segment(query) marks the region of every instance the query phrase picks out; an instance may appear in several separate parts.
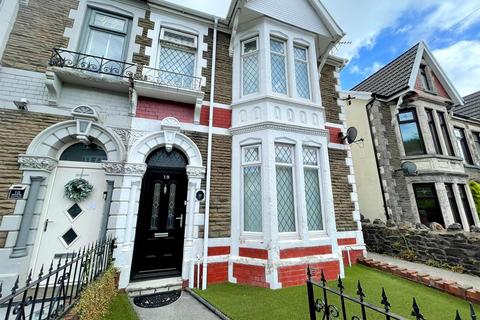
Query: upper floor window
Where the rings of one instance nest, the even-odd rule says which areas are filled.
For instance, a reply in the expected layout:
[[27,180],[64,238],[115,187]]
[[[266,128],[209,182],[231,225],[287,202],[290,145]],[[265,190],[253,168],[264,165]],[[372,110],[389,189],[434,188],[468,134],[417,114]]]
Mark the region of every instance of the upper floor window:
[[159,75],[159,81],[163,84],[176,87],[187,88],[193,87],[195,68],[197,38],[196,36],[169,29],[162,28],[160,36],[160,51],[158,67],[161,71]]
[[323,223],[320,186],[319,148],[313,147],[303,147],[303,154],[304,182],[305,192],[306,208],[308,229],[314,231],[323,230]]
[[460,154],[461,156],[467,164],[473,164],[473,160],[469,149],[467,140],[466,138],[464,129],[455,127],[457,128],[454,128],[455,136],[457,140],[457,144],[459,148]]
[[243,215],[244,231],[251,232],[262,232],[262,201],[261,178],[261,155],[260,151],[261,149],[259,145],[255,145],[253,146],[246,146],[242,148],[242,166],[243,208]]
[[295,73],[296,81],[296,88],[298,96],[306,99],[310,99],[310,88],[308,70],[308,60],[307,55],[308,51],[307,48],[301,46],[295,45],[294,48]]
[[414,109],[410,109],[402,111],[398,114],[399,125],[400,129],[405,152],[406,155],[414,155],[425,154],[425,149],[418,125],[416,113]]
[[294,152],[294,147],[291,145],[278,143],[280,144],[275,144],[276,179],[277,208],[278,228],[278,232],[296,232],[294,193],[294,179],[293,174]]
[[423,88],[428,91],[432,91],[432,87],[430,82],[430,78],[428,77],[427,70],[427,66],[425,65],[421,65],[420,68],[420,76],[422,83]]
[[442,154],[442,150],[439,139],[438,133],[436,127],[436,121],[435,121],[433,113],[434,111],[430,109],[425,109],[427,116],[428,124],[430,132],[433,142],[436,154]]
[[247,95],[253,93],[259,92],[259,51],[258,36],[250,39],[243,41],[241,45],[242,49],[242,55],[241,59],[242,65],[242,89],[243,95]]
[[73,161],[86,162],[99,163],[103,161],[103,160],[107,160],[107,156],[105,151],[98,145],[94,143],[87,145],[83,143],[77,143],[67,147],[60,157],[60,160],[65,161]]
[[[91,9],[89,13],[87,31],[84,42],[84,53],[90,55],[116,60],[124,60],[127,47],[129,24],[129,19],[121,16],[94,9]],[[91,60],[85,62],[92,65],[92,69],[94,66],[102,68],[101,61],[92,60],[92,58],[87,58]],[[105,66],[109,68],[113,66]]]
[[472,132],[477,150],[477,151],[480,155],[480,132]]
[[443,112],[438,111],[437,114],[439,119],[442,135],[445,143],[447,154],[447,155],[452,156],[454,155],[453,147],[452,143],[445,118],[445,116]]
[[286,45],[285,41],[276,39],[270,39],[271,70],[272,91],[278,93],[287,94],[286,68]]

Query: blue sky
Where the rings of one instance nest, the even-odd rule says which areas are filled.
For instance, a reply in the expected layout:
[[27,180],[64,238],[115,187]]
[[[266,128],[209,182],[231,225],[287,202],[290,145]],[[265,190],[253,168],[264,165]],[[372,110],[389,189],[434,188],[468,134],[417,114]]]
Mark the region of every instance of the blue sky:
[[[364,79],[421,40],[425,41],[448,76],[461,95],[465,95],[480,90],[480,0],[321,0],[338,23],[347,34],[343,40],[352,43],[340,46],[335,53],[349,60],[348,64],[341,73],[342,87],[347,90]],[[225,16],[230,0],[170,0],[172,2],[221,16]]]

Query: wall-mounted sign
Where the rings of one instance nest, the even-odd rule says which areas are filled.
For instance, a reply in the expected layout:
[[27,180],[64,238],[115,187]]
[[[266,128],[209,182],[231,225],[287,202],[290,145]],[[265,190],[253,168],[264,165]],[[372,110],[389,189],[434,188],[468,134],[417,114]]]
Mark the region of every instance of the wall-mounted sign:
[[25,185],[12,185],[8,190],[8,199],[15,200],[23,199],[25,193],[26,187]]
[[205,197],[205,191],[203,190],[198,190],[196,193],[195,198],[196,196],[196,200],[200,201],[204,201]]

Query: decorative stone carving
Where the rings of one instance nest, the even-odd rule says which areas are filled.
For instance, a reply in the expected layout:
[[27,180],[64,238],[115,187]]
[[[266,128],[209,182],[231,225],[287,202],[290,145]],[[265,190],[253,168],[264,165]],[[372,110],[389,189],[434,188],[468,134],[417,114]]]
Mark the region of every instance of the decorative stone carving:
[[132,145],[138,140],[145,135],[145,131],[136,130],[132,129],[120,128],[112,128],[113,130],[118,136],[127,149],[128,149],[128,147]]
[[94,121],[98,121],[98,115],[95,109],[89,106],[85,105],[80,105],[72,109],[71,115],[75,118],[85,118],[90,119]]
[[172,117],[167,117],[162,120],[162,129],[164,130],[165,144],[166,151],[169,152],[173,149],[173,144],[175,140],[175,136],[176,134],[180,129],[180,124],[178,120],[176,118]]
[[101,164],[105,170],[106,174],[121,175],[137,175],[142,176],[147,169],[147,165],[144,163],[136,163],[114,162],[110,162],[106,161]]
[[187,176],[190,178],[204,178],[205,174],[205,167],[201,166],[193,166],[187,165],[186,170]]
[[20,167],[21,170],[41,170],[45,171],[50,172],[57,166],[58,162],[57,160],[49,157],[43,156],[23,155],[19,155],[18,162],[21,166]]

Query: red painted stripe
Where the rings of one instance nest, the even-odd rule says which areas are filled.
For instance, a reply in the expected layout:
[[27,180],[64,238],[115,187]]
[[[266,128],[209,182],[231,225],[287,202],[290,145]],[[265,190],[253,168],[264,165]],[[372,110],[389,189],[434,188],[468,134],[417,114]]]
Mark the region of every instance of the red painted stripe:
[[239,248],[239,255],[245,257],[255,258],[262,259],[268,259],[268,251],[264,249],[246,248]]
[[230,253],[230,247],[228,246],[219,246],[217,247],[209,247],[208,250],[208,256],[212,256],[225,255]]
[[326,246],[305,247],[286,249],[280,251],[280,258],[283,259],[301,257],[317,255],[328,254],[332,253],[332,249],[330,245],[324,245]]

